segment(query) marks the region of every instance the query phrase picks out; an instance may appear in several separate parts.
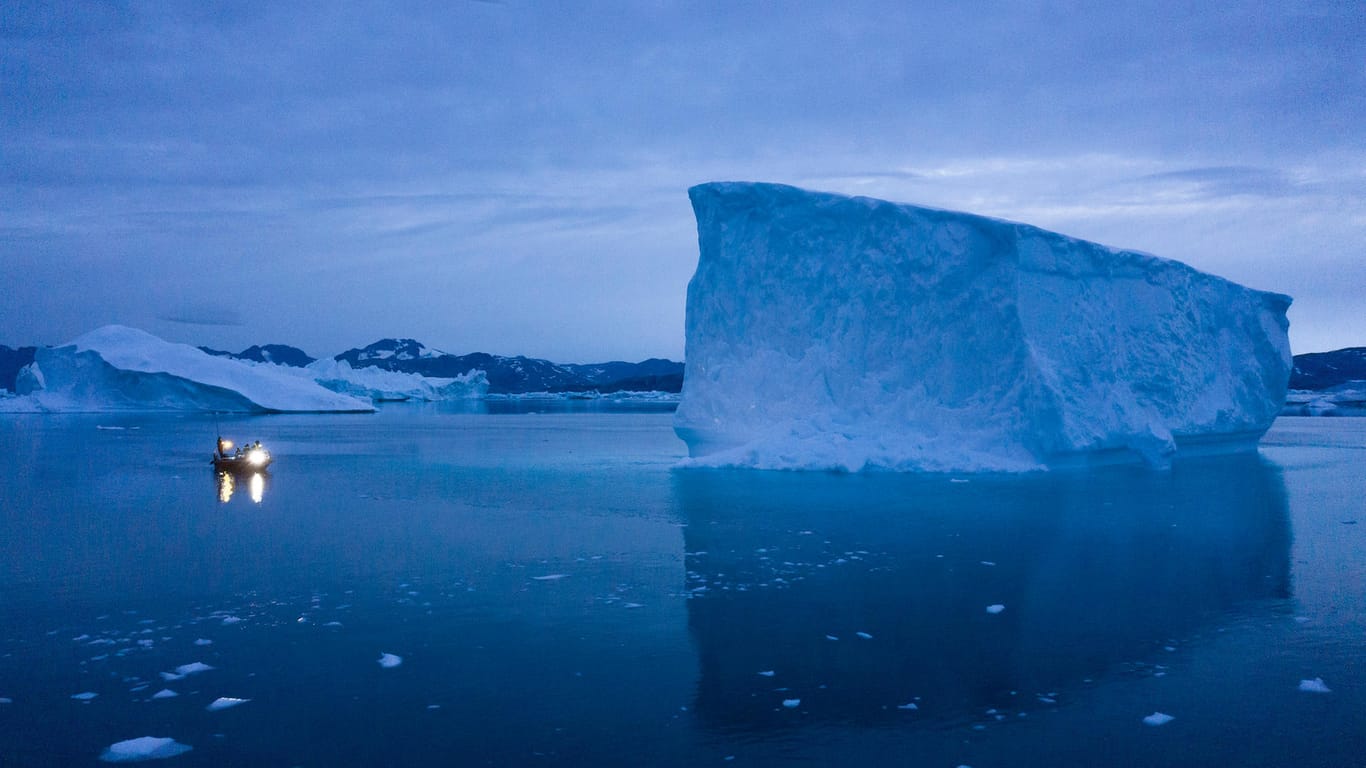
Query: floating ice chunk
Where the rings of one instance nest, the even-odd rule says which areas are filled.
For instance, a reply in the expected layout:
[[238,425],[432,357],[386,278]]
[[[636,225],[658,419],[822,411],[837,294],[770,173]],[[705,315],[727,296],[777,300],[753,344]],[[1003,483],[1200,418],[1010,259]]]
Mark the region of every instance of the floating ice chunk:
[[1150,726],[1161,726],[1166,724],[1175,719],[1173,716],[1156,711],[1150,715],[1143,718],[1143,723]]
[[905,704],[897,705],[897,710],[904,710],[911,711],[918,710],[918,706],[915,702],[910,702]]
[[215,668],[201,662],[194,662],[187,664],[176,667],[175,672],[182,676],[213,670]]
[[867,640],[871,640],[874,636],[864,631],[859,631],[855,633],[859,638]]
[[1001,613],[1005,610],[1005,606],[1002,604],[993,604],[986,607],[986,612],[993,615]]
[[158,674],[165,682],[170,682],[182,679],[186,676],[185,675],[168,672],[162,672]]
[[177,697],[179,694],[172,690],[168,689],[162,689],[150,697],[153,699],[164,699]]
[[250,699],[227,697],[219,697],[205,707],[207,711],[218,711],[229,708],[235,707],[248,702]]
[[826,640],[831,641],[838,641],[840,637],[836,636],[827,634],[825,637]]
[[322,626],[326,627],[339,628],[343,626],[342,622],[336,621],[329,621]]
[[553,574],[532,577],[533,580],[542,581],[551,581],[566,578],[568,574],[557,573]]
[[1302,692],[1323,693],[1330,693],[1331,691],[1321,678],[1315,678],[1311,680],[1301,680],[1299,684],[1298,690]]
[[441,704],[430,704],[426,706],[426,710],[437,710],[441,708]]
[[795,708],[800,705],[802,699],[796,698],[792,699],[783,699],[782,706],[786,708]]
[[625,609],[638,609],[644,607],[643,604],[631,602],[626,602],[628,603],[624,603],[622,607]]
[[147,736],[118,742],[109,747],[101,754],[99,759],[106,762],[131,762],[175,757],[191,750],[191,746],[179,743],[172,738]]
[[397,655],[382,652],[378,660],[378,664],[383,668],[391,668],[399,666],[403,663],[403,658]]
[[984,560],[979,563],[984,566],[993,567],[997,564],[993,561],[987,561]]
[[83,692],[81,693],[75,694],[70,697],[71,699],[81,701],[90,701],[97,697],[99,694],[92,692]]
[[7,705],[13,703],[13,699],[8,697],[0,697],[0,705]]
[[775,670],[767,670],[758,672],[758,676],[769,677],[775,677]]
[[239,617],[230,615],[223,618],[221,624],[224,625],[230,625],[238,623],[243,620]]
[[194,641],[194,645],[199,646],[207,646],[213,644],[213,640],[210,639],[200,638]]

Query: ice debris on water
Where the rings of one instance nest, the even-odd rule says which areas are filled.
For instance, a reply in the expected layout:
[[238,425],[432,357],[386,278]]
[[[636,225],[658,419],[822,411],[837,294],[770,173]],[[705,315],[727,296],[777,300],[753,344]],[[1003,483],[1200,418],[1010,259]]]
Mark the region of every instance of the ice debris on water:
[[99,694],[92,692],[83,692],[81,693],[75,694],[70,697],[71,699],[81,701],[90,701],[97,697]]
[[775,676],[775,670],[766,670],[758,672],[758,675],[764,677],[770,677],[770,678]]
[[1302,692],[1323,693],[1330,693],[1332,689],[1329,689],[1321,678],[1315,678],[1311,680],[1308,679],[1300,681],[1298,690]]
[[1161,726],[1171,722],[1176,718],[1167,714],[1156,711],[1150,715],[1143,718],[1143,723],[1150,726]]
[[383,668],[392,668],[401,665],[403,661],[402,657],[394,654],[386,653],[382,652],[378,660],[378,664]]
[[1002,604],[993,604],[986,607],[986,612],[993,615],[1001,613],[1005,610],[1005,606]]
[[200,673],[212,670],[215,668],[201,662],[193,662],[188,664],[182,665],[175,669],[176,674],[183,676]]
[[798,698],[793,699],[784,699],[782,703],[783,707],[791,709],[799,706],[802,700]]
[[200,638],[194,641],[194,645],[199,646],[207,646],[213,644],[213,640],[210,639]]
[[151,696],[151,699],[165,699],[175,697],[177,697],[179,694],[169,689],[162,689]]
[[7,705],[13,703],[13,699],[8,697],[0,697],[0,705]]
[[909,702],[905,704],[897,705],[897,710],[904,710],[911,711],[918,710],[917,704],[913,702]]
[[248,702],[250,699],[227,697],[219,697],[205,707],[207,711],[219,711],[225,709],[234,707]]
[[533,580],[542,581],[551,581],[566,578],[569,574],[558,573],[539,576],[532,577]]
[[240,622],[243,620],[241,618],[236,616],[231,615],[223,618],[221,623],[226,626],[227,625],[232,625]]
[[173,738],[145,736],[114,743],[101,754],[99,759],[106,762],[131,762],[175,757],[191,750],[191,746],[176,742]]
[[873,638],[873,635],[863,631],[859,631],[855,634],[862,639],[869,640]]

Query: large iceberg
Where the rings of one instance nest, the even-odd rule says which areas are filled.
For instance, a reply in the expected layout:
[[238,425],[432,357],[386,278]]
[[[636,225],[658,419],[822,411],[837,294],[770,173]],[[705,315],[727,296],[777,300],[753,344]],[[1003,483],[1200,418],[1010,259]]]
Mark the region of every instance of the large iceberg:
[[799,469],[959,471],[1021,471],[1068,465],[1141,459],[1162,466],[1179,452],[1253,448],[1283,404],[1291,363],[1285,315],[1291,297],[1247,288],[1171,260],[1091,243],[1030,226],[980,216],[760,183],[709,183],[689,190],[698,223],[700,260],[686,297],[686,376],[674,428],[690,449],[689,465]]
[[283,366],[259,364],[212,356],[192,346],[167,342],[145,332],[113,324],[88,333],[61,347],[37,349],[34,363],[21,370],[15,382],[19,396],[0,401],[0,410],[27,410],[61,412],[124,410],[205,410],[239,412],[357,412],[374,410],[373,404],[325,388],[307,376],[299,376]]
[[371,367],[353,368],[348,361],[322,357],[304,368],[290,369],[311,379],[328,389],[377,402],[418,400],[423,401],[439,401],[483,398],[488,393],[489,383],[484,370],[472,370],[451,378],[428,377],[418,374]]

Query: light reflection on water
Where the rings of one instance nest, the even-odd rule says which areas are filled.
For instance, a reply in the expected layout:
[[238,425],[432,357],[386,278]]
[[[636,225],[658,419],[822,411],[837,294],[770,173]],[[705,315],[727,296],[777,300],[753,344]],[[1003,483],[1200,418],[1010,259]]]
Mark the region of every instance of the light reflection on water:
[[[217,471],[217,498],[220,503],[230,503],[239,483],[244,479],[226,471]],[[245,480],[251,501],[256,504],[260,504],[263,500],[267,484],[268,473],[258,472],[252,472]]]

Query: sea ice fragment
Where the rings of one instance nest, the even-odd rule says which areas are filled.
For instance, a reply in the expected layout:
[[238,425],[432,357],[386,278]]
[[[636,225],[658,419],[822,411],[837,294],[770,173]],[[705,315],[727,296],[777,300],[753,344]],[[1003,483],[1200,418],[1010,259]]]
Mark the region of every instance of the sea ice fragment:
[[134,762],[147,760],[171,758],[190,751],[192,747],[175,741],[173,738],[145,736],[114,743],[101,754],[99,759],[106,762]]

